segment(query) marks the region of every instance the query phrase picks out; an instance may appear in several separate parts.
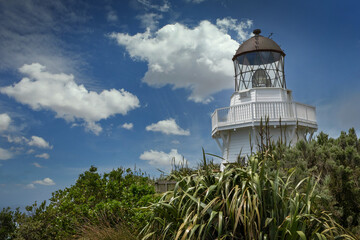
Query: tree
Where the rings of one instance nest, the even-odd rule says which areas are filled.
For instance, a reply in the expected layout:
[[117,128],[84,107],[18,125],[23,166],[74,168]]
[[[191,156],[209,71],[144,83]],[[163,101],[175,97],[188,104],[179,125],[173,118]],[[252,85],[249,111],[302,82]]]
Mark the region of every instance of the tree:
[[17,209],[15,212],[13,211],[8,207],[7,208],[3,208],[1,212],[0,213],[0,240],[5,240],[10,238],[13,234],[16,228],[16,221],[15,223],[16,214],[17,214],[19,210]]
[[86,234],[84,231],[84,225],[89,229],[94,229],[90,226],[97,226],[105,223],[112,227],[120,226],[124,230],[124,234],[136,233],[139,226],[143,225],[148,213],[141,209],[155,199],[154,193],[154,187],[150,179],[145,174],[140,171],[133,171],[129,169],[118,168],[102,175],[98,173],[96,167],[91,166],[89,170],[81,174],[74,185],[53,193],[47,206],[45,201],[39,205],[35,204],[26,208],[27,213],[18,219],[19,226],[16,232],[18,239],[65,239],[72,238],[80,234]]

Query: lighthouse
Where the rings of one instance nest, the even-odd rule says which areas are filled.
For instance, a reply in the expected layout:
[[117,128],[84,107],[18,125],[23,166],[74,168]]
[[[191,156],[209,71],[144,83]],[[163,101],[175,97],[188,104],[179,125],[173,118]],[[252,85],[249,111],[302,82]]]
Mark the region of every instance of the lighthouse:
[[254,36],[242,43],[232,58],[235,72],[235,90],[230,99],[230,106],[217,109],[212,113],[212,136],[216,141],[222,152],[222,168],[228,163],[235,162],[240,158],[245,158],[258,150],[257,148],[263,127],[266,122],[266,130],[271,140],[275,142],[281,139],[288,144],[293,145],[300,140],[305,138],[307,134],[312,133],[317,130],[316,114],[315,107],[293,101],[291,90],[287,89],[286,84],[284,67],[285,53],[276,42],[269,38],[260,35],[260,28],[253,31]]

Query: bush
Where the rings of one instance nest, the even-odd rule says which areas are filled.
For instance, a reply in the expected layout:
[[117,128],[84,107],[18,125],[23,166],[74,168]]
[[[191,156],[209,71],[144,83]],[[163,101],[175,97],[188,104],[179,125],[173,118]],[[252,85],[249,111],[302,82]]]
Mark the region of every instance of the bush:
[[[96,167],[91,166],[89,170],[81,174],[74,185],[63,190],[59,190],[53,193],[48,206],[44,202],[38,206],[36,203],[32,206],[27,207],[27,214],[23,214],[17,221],[18,225],[15,234],[18,239],[67,239],[80,237],[82,233],[88,235],[90,229],[95,229],[98,225],[98,232],[104,233],[109,231],[108,227],[114,227],[114,229],[123,229],[124,234],[130,232],[136,235],[140,226],[144,226],[149,213],[140,207],[146,206],[155,199],[155,191],[152,181],[142,172],[119,168],[103,175],[98,174]],[[99,216],[107,216],[106,218],[99,218]],[[116,218],[108,216],[117,216]]]
[[348,131],[348,133],[342,131],[338,139],[330,138],[327,134],[320,132],[318,136],[308,142],[302,141],[298,142],[294,148],[284,147],[280,152],[279,146],[273,150],[274,158],[278,160],[273,163],[273,168],[277,168],[283,176],[288,175],[289,171],[296,171],[294,175],[295,183],[305,177],[310,176],[314,178],[318,178],[319,182],[317,189],[315,190],[321,197],[319,204],[322,210],[330,211],[337,222],[355,235],[360,237],[360,143],[353,128]]
[[[215,173],[207,169],[206,165],[195,174],[178,177],[178,182],[174,190],[166,193],[160,201],[151,205],[150,209],[153,214],[150,221],[142,232],[143,239],[333,239],[339,237],[346,239],[352,239],[332,218],[329,213],[321,210],[316,204],[315,200],[318,196],[314,192],[317,183],[311,178],[304,178],[293,187],[293,173],[286,177],[281,177],[278,171],[274,171],[270,162],[273,156],[265,155],[264,160],[260,161],[261,155],[251,157],[247,167],[235,166],[230,166],[220,173]],[[301,186],[306,191],[301,191]]]

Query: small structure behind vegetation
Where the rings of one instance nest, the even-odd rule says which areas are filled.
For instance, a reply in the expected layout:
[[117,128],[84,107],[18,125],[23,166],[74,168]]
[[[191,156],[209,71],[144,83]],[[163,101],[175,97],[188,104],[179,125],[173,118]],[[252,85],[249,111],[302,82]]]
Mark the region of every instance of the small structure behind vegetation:
[[165,192],[174,190],[176,183],[176,181],[172,180],[160,180],[155,182],[155,191],[158,193],[163,193]]

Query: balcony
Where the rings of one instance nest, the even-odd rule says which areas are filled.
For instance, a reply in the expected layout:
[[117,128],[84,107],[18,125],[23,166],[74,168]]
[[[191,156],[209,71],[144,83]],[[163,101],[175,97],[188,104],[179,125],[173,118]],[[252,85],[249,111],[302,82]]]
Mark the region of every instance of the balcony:
[[229,107],[216,109],[212,115],[212,136],[219,130],[233,129],[239,127],[254,126],[259,124],[262,118],[264,122],[264,117],[269,117],[269,123],[279,124],[279,118],[285,124],[297,124],[313,128],[317,128],[315,107],[295,102],[253,102],[236,105]]

